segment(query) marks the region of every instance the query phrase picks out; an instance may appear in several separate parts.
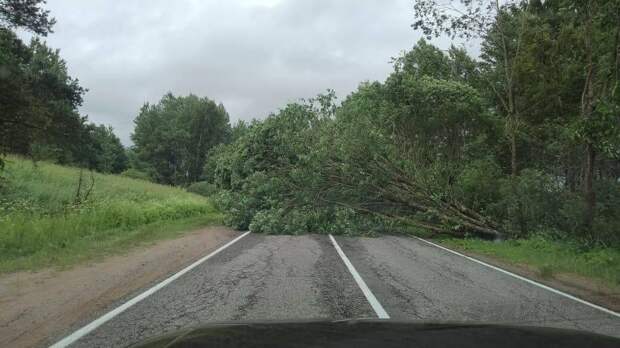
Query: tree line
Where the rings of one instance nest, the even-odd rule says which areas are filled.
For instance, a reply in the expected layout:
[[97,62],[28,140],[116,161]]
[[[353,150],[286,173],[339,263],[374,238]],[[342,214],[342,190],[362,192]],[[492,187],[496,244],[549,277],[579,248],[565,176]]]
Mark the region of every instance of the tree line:
[[529,1],[455,1],[453,9],[433,0],[416,0],[413,5],[415,20],[412,26],[430,38],[441,35],[482,40],[480,57],[474,58],[457,46],[443,51],[422,39],[410,50],[393,59],[393,71],[384,82],[364,82],[339,105],[332,91],[307,101],[291,104],[261,121],[255,121],[243,129],[230,144],[217,146],[209,154],[206,168],[208,181],[219,191],[218,201],[229,213],[229,222],[236,227],[273,233],[286,232],[349,232],[417,229],[460,236],[474,234],[491,238],[525,237],[533,233],[543,233],[560,238],[574,238],[591,243],[617,243],[620,239],[620,101],[618,91],[620,76],[620,1],[533,0]]
[[[119,173],[127,167],[127,159],[121,143],[110,127],[89,122],[87,117],[80,115],[77,109],[83,103],[83,97],[87,90],[79,84],[79,80],[69,75],[67,64],[61,57],[59,50],[51,49],[41,38],[51,33],[55,21],[42,6],[43,0],[1,0],[0,5],[0,154],[13,153],[31,157],[35,159],[48,159],[63,164],[72,164],[104,172]],[[38,34],[28,44],[24,43],[14,31],[17,27]],[[4,163],[0,157],[0,167]]]
[[[0,55],[2,150],[47,158],[109,172],[117,172],[170,185],[178,185],[213,197],[228,216],[228,223],[237,228],[270,233],[352,233],[421,230],[458,236],[478,235],[490,238],[526,237],[534,233],[604,245],[620,243],[620,97],[617,90],[620,79],[620,0],[455,1],[453,9],[435,0],[417,0],[413,2],[414,27],[427,37],[392,60],[393,70],[383,82],[366,81],[339,103],[331,90],[310,99],[289,104],[264,119],[231,126],[224,106],[206,97],[165,95],[158,103],[142,105],[134,122],[133,146],[125,149],[109,127],[93,125],[76,112],[85,91],[67,72],[66,62],[37,38],[25,46],[10,29],[21,25],[42,36],[50,32],[54,22],[36,1],[1,0],[2,48]],[[480,56],[474,57],[458,46],[443,51],[427,41],[438,35],[481,40]],[[10,3],[30,4],[23,15],[7,16],[7,12],[25,9]]]
[[[199,98],[195,96],[177,97],[167,93],[158,104],[145,104],[139,111],[132,136],[134,146],[125,148],[110,126],[92,123],[78,111],[87,90],[81,86],[78,79],[70,76],[66,61],[61,58],[59,50],[52,49],[41,39],[51,33],[56,20],[43,7],[45,0],[0,0],[0,155],[11,153],[30,157],[36,160],[47,160],[67,165],[72,165],[105,173],[118,173],[171,185],[188,185],[201,179],[207,151],[214,145],[227,140],[230,134],[229,117],[223,105],[214,102],[207,98]],[[17,27],[37,34],[27,45],[14,32]],[[4,163],[0,157],[0,169]]]

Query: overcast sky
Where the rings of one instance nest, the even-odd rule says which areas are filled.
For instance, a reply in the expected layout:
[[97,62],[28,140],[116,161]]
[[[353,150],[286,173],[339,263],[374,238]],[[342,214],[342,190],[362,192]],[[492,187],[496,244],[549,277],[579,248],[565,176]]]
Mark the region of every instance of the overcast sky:
[[[240,119],[262,118],[291,101],[311,97],[328,88],[335,89],[339,97],[347,96],[363,80],[384,80],[391,69],[390,58],[411,47],[421,36],[410,27],[413,17],[411,0],[241,0],[237,1],[175,0],[112,1],[108,0],[49,0],[46,6],[57,20],[54,32],[46,40],[50,46],[61,50],[61,55],[67,62],[72,76],[79,78],[81,85],[89,89],[80,111],[95,122],[112,125],[124,144],[129,145],[134,120],[141,105],[146,102],[156,103],[167,90],[176,95],[194,94],[208,97],[225,105],[233,122]],[[434,42],[447,49],[448,39]]]

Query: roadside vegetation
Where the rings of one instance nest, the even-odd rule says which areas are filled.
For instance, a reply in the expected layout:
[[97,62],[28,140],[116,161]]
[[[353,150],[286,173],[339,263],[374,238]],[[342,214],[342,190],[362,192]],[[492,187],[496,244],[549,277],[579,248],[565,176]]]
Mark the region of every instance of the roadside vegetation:
[[617,284],[620,241],[620,40],[620,1],[525,1],[506,2],[462,1],[463,11],[447,11],[435,1],[414,1],[415,27],[430,37],[441,35],[482,40],[481,53],[477,59],[455,46],[444,52],[423,39],[393,60],[394,70],[383,82],[364,82],[341,102],[337,102],[333,91],[286,106],[263,120],[232,127],[233,142],[211,149],[205,168],[207,181],[220,190],[215,199],[227,214],[227,223],[237,228],[267,233],[322,233],[363,234],[403,232],[464,239],[460,245],[514,262],[530,263],[548,275],[556,271],[579,274]]
[[115,175],[93,173],[76,168],[61,166],[45,162],[37,162],[10,155],[6,160],[0,207],[0,272],[68,264],[113,252],[119,252],[142,242],[171,237],[184,230],[221,222],[221,215],[206,198],[185,191],[181,189]]
[[[9,157],[2,179],[2,257],[13,260],[44,255],[54,256],[81,243],[119,240],[138,227],[215,214],[205,195],[224,212],[227,225],[262,233],[328,233],[341,234],[414,233],[463,239],[460,246],[549,269],[563,270],[616,282],[613,273],[620,263],[616,251],[620,244],[620,1],[459,1],[459,11],[453,11],[434,0],[416,0],[413,4],[413,27],[426,37],[392,60],[393,70],[384,81],[364,81],[341,101],[333,91],[286,105],[264,119],[230,125],[225,106],[205,97],[164,95],[159,102],[144,104],[136,113],[132,147],[124,148],[110,127],[92,124],[76,111],[86,90],[68,72],[67,64],[38,37],[25,45],[12,30],[17,26],[45,37],[54,23],[36,0],[24,7],[6,6],[6,11],[28,12],[0,16],[0,63],[6,68],[0,76],[0,151],[80,168],[70,169],[41,163],[38,168],[16,157]],[[480,55],[473,58],[465,49],[454,46],[444,51],[428,41],[439,35],[481,40]],[[161,187],[138,179],[179,187]],[[508,241],[494,244],[474,238]],[[51,181],[63,189],[51,192]],[[121,178],[98,173],[123,173]],[[96,185],[90,190],[91,171]]]
[[[78,111],[87,90],[69,71],[69,65],[62,58],[59,51],[48,46],[44,39],[52,31],[55,21],[44,7],[45,1],[0,0],[0,272],[67,264],[125,249],[142,242],[172,236],[183,230],[220,222],[222,217],[207,198],[186,191],[184,187],[201,179],[207,150],[228,139],[230,128],[228,116],[223,106],[208,99],[195,96],[177,97],[167,93],[159,103],[137,108],[136,126],[132,139],[136,145],[126,149],[110,126],[92,123]],[[27,30],[35,35],[29,43],[22,41],[15,29]]]
[[560,240],[549,238],[542,235],[538,235],[527,239],[515,239],[502,242],[487,241],[473,238],[461,239],[441,239],[442,244],[456,249],[492,257],[499,260],[520,265],[526,265],[542,278],[553,278],[560,274],[569,275],[577,275],[596,280],[613,290],[620,290],[620,249],[611,247],[606,248],[602,247],[584,248],[583,245],[572,240]]

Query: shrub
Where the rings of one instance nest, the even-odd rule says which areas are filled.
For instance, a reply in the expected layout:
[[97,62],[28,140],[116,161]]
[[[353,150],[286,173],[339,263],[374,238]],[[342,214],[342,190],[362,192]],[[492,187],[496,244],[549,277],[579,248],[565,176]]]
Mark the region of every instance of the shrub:
[[516,178],[507,178],[500,180],[499,191],[501,198],[497,202],[490,205],[488,210],[491,216],[501,223],[504,230],[511,234],[516,235],[526,234],[535,229],[543,229],[550,226],[556,226],[559,222],[559,212],[561,208],[561,201],[562,187],[553,177],[537,170],[526,169]]
[[606,180],[600,180],[595,183],[595,188],[597,200],[596,215],[592,230],[592,235],[588,237],[598,243],[602,243],[610,245],[620,245],[620,233],[618,233],[620,226],[620,216],[618,207],[620,207],[620,182],[610,179]]
[[211,196],[218,192],[218,191],[217,187],[213,184],[206,181],[201,181],[199,182],[195,182],[188,186],[186,190],[189,192],[195,193],[206,197]]
[[216,207],[221,210],[226,212],[225,223],[230,226],[238,230],[247,230],[253,217],[257,212],[255,205],[256,199],[245,195],[230,191],[221,191],[214,196]]
[[136,179],[148,181],[153,181],[151,177],[148,173],[138,170],[134,168],[129,168],[120,174],[120,175],[134,179]]
[[461,173],[457,183],[461,193],[464,204],[474,209],[479,209],[484,212],[485,208],[490,204],[499,200],[500,196],[499,190],[502,173],[500,166],[495,161],[484,159],[473,161],[466,166]]

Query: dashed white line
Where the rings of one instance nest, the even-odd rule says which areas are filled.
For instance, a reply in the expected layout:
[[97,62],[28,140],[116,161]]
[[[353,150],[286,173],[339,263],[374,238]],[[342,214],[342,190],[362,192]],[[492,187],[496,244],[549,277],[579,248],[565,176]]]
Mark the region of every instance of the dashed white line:
[[63,348],[68,346],[94,330],[103,324],[154,293],[177,279],[197,266],[219,253],[250,233],[249,231],[244,233],[240,236],[227,243],[216,250],[200,259],[178,272],[166,279],[140,294],[116,308],[105,314],[56,343],[49,348]]
[[528,283],[539,287],[575,301],[614,316],[620,318],[620,313],[611,310],[603,307],[581,299],[574,296],[553,288],[516,274],[484,262],[434,243],[418,237],[414,237],[423,242],[441,249],[448,252],[462,257],[510,276]]
[[338,244],[333,236],[330,233],[329,237],[331,241],[337,252],[343,261],[359,287],[362,291],[367,300],[377,315],[381,319],[389,319],[390,317],[383,307],[372,292],[368,287],[365,282],[355,268]]

